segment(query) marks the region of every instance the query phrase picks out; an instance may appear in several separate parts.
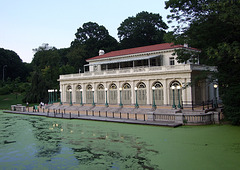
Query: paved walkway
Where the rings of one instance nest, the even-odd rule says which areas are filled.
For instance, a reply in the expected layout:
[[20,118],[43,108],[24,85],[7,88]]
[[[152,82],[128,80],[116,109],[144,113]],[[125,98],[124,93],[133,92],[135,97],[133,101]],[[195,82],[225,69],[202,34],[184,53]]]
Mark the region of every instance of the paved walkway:
[[27,115],[42,116],[54,118],[73,119],[89,120],[100,121],[110,122],[123,123],[134,124],[149,125],[160,126],[177,127],[183,125],[179,123],[160,121],[151,121],[147,120],[147,121],[142,120],[128,119],[124,118],[120,118],[106,117],[93,116],[87,115],[89,116],[83,115],[73,114],[69,113],[63,114],[65,113],[55,113],[49,112],[51,113],[35,112],[28,112],[10,111],[3,111],[6,113],[23,114]]

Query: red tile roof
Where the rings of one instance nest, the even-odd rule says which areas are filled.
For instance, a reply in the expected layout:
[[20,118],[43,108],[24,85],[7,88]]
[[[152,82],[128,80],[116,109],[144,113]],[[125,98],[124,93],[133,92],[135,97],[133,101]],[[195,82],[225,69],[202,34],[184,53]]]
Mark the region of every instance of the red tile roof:
[[[178,48],[182,48],[185,46],[181,45],[175,45],[172,43],[162,43],[164,44],[159,44],[146,46],[133,48],[109,52],[103,55],[98,56],[87,59],[87,61],[97,59],[107,58],[117,56],[133,54],[148,52],[155,51],[171,49]],[[197,50],[197,49],[187,47],[190,49],[192,49]]]

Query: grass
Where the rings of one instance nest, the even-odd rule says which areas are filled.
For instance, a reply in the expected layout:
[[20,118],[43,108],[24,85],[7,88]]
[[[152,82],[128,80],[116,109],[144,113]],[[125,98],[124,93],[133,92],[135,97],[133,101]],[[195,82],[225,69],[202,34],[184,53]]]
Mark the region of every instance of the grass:
[[22,100],[24,97],[24,95],[20,94],[10,94],[6,95],[0,95],[0,109],[4,110],[5,109],[10,109],[11,107],[11,105],[19,104],[26,105],[26,104],[22,102]]

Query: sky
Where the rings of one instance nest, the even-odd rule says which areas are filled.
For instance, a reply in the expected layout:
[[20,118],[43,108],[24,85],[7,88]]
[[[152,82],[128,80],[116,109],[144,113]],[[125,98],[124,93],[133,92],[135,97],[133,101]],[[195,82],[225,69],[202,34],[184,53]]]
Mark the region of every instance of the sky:
[[16,52],[24,62],[31,63],[34,54],[32,49],[37,48],[44,43],[46,43],[59,49],[62,48],[69,48],[71,43],[75,38],[75,34],[78,28],[87,22],[95,22],[105,27],[109,32],[109,34],[119,40],[117,34],[117,29],[123,21],[129,17],[136,16],[137,13],[144,11],[160,14],[164,22],[167,23],[167,17],[170,13],[169,10],[164,9],[165,5],[164,0],[87,0],[89,1],[83,0],[0,0],[0,48],[12,50]]

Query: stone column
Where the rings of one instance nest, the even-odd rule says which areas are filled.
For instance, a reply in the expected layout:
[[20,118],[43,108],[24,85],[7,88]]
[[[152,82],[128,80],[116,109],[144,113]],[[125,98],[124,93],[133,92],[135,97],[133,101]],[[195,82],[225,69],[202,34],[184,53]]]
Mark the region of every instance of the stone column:
[[[193,100],[192,91],[192,86],[188,86],[186,89],[186,98],[187,104],[191,104],[192,100]],[[189,79],[191,78],[187,79],[187,83],[191,83],[191,79]]]
[[66,84],[63,84],[62,87],[62,102],[65,103],[66,101]]
[[119,88],[122,88],[120,81],[119,81],[116,83],[117,87],[117,104],[120,104],[120,92]]
[[61,91],[60,95],[60,99],[63,104],[63,91],[64,87],[61,83],[60,86]]
[[164,103],[162,104],[166,105],[169,104],[168,99],[168,86],[167,81],[165,78],[163,81],[163,91]]
[[76,84],[72,84],[72,103],[75,103],[76,101]]
[[[187,92],[186,88],[182,88],[182,94],[183,106],[187,100],[187,97],[186,92]],[[183,84],[186,86],[187,82],[186,81],[186,77],[182,83]]]
[[150,80],[147,80],[146,83],[146,88],[147,102],[146,102],[149,106],[152,102],[151,101],[151,96],[150,98],[151,94],[150,96],[151,92],[151,87]]
[[131,81],[131,100],[132,100],[131,104],[135,104],[135,86],[136,86],[134,81]]
[[97,91],[98,91],[95,81],[92,85],[92,86],[94,90],[94,102],[96,105],[98,101],[97,100]]
[[108,105],[110,101],[109,100],[109,96],[108,98],[109,95],[109,84],[106,82],[103,83],[105,89],[106,87],[108,90],[107,91],[107,95],[106,97],[106,92],[104,88],[105,103],[106,102],[106,98],[107,96]]
[[82,92],[82,102],[83,104],[86,103],[86,83],[83,83],[82,86],[83,91]]

